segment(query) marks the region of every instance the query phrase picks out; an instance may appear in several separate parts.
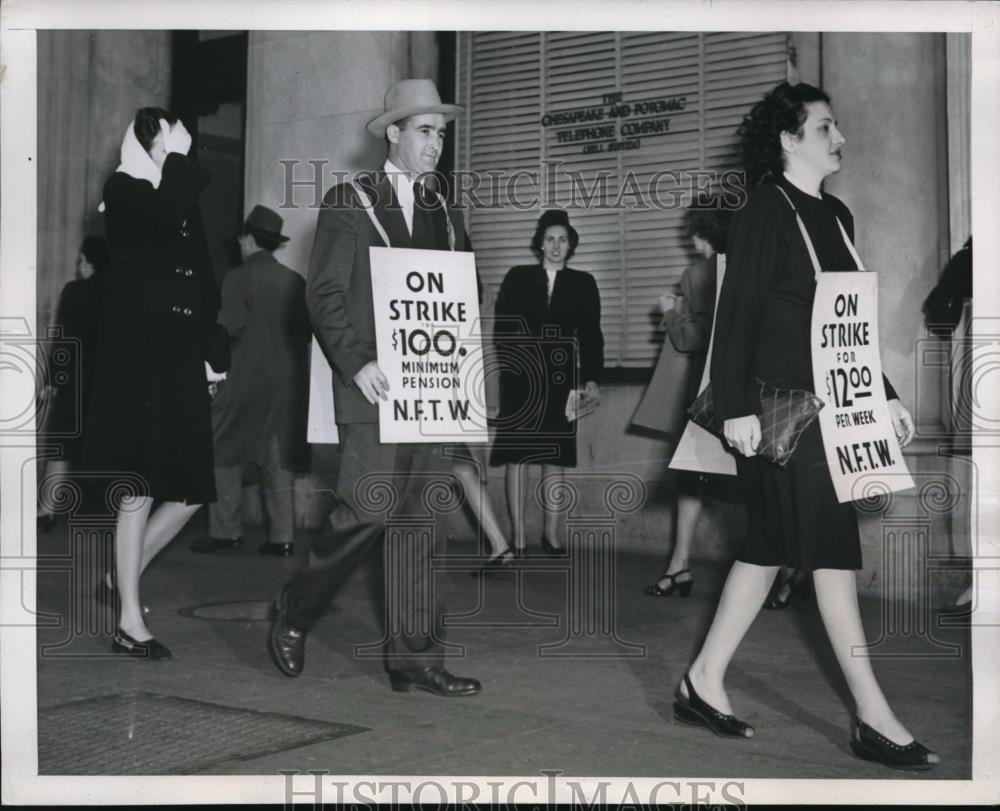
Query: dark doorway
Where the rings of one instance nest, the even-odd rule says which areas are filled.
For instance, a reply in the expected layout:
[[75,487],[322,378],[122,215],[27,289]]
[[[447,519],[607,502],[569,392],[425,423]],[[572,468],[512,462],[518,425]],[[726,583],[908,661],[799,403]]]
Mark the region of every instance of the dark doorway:
[[183,120],[193,135],[193,150],[199,164],[209,172],[212,181],[199,200],[210,254],[217,281],[241,260],[235,238],[242,224],[243,216],[247,63],[248,33],[233,31],[179,31],[174,33],[172,91],[171,107]]

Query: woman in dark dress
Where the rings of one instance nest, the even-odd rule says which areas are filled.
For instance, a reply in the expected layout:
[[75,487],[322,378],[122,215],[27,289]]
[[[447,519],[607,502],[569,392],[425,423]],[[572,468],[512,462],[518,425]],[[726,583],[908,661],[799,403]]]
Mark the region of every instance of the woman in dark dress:
[[85,433],[85,460],[89,468],[107,472],[106,501],[116,512],[116,583],[107,578],[100,588],[105,594],[116,588],[121,610],[111,649],[118,653],[154,659],[170,657],[170,650],[153,638],[144,621],[139,598],[139,574],[179,531],[200,506],[215,499],[211,420],[205,363],[209,358],[220,303],[198,215],[197,198],[208,183],[208,174],[187,155],[192,141],[183,124],[161,108],[142,108],[124,133],[120,166],[104,185],[103,200],[110,261],[103,287],[97,366]]
[[[651,384],[633,421],[642,424],[639,418],[648,413],[663,431],[674,436],[677,443],[687,421],[686,410],[698,396],[712,330],[716,298],[719,255],[725,252],[730,212],[711,203],[706,206],[693,206],[686,211],[684,220],[688,235],[702,260],[687,268],[682,275],[679,292],[660,296],[660,306],[667,335],[658,366],[680,356],[686,360],[682,378],[663,378],[663,383],[655,388]],[[665,568],[657,581],[644,587],[644,592],[650,596],[667,597],[676,592],[682,597],[687,597],[693,586],[693,578],[688,565],[697,525],[701,514],[708,474],[682,469],[675,478],[676,497],[674,547]],[[675,391],[665,391],[666,386],[683,389],[683,399],[678,399]]]
[[492,466],[506,465],[506,488],[516,555],[522,555],[525,547],[524,515],[526,498],[523,476],[525,464],[542,464],[544,527],[541,544],[547,555],[565,555],[558,534],[558,516],[553,499],[558,497],[565,467],[576,467],[576,422],[566,418],[567,399],[574,388],[582,388],[586,400],[596,404],[600,398],[598,383],[603,367],[604,340],[600,325],[600,297],[593,275],[566,266],[580,240],[565,211],[549,210],[540,217],[531,245],[541,264],[511,268],[504,279],[496,303],[496,355],[500,370],[500,408],[490,462]]
[[88,402],[94,375],[101,282],[108,260],[107,242],[102,236],[88,235],[83,240],[78,257],[75,278],[65,285],[59,299],[55,323],[62,331],[58,346],[70,352],[69,362],[57,364],[53,358],[50,367],[58,366],[63,374],[50,381],[46,391],[52,405],[45,426],[45,444],[57,444],[61,450],[60,457],[50,460],[39,480],[41,484],[38,526],[48,532],[56,520],[53,508],[58,500],[57,494],[71,467],[80,464],[82,452],[82,433],[80,424]]
[[[720,735],[750,738],[754,729],[734,716],[723,682],[727,667],[760,608],[781,564],[812,572],[817,601],[827,634],[856,705],[856,722],[851,747],[857,756],[898,768],[927,770],[940,759],[918,743],[892,712],[872,671],[859,610],[854,570],[862,566],[855,506],[838,503],[826,461],[818,421],[805,431],[789,466],[785,470],[754,456],[761,434],[753,383],[755,376],[774,386],[812,390],[810,323],[815,284],[814,267],[791,205],[799,212],[822,270],[858,270],[840,226],[852,237],[854,221],[844,203],[820,190],[824,178],[840,170],[844,138],[836,126],[828,96],[814,86],[781,84],[756,104],[741,126],[749,199],[732,223],[727,246],[727,269],[717,313],[711,379],[717,414],[724,422],[725,439],[738,453],[738,473],[748,515],[747,540],[729,575],[709,633],[676,692],[673,716],[682,722],[703,726]],[[896,434],[903,446],[913,437],[913,420],[886,380],[886,394]]]

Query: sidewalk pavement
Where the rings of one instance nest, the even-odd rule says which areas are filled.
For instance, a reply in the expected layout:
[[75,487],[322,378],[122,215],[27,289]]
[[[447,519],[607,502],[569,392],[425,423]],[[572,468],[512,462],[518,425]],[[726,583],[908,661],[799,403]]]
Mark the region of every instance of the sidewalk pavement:
[[[671,696],[710,623],[727,566],[695,562],[691,597],[649,598],[641,587],[655,579],[663,560],[634,551],[579,556],[572,572],[565,561],[531,557],[517,573],[482,580],[469,576],[477,544],[454,541],[435,581],[446,594],[450,671],[483,681],[477,696],[446,699],[421,692],[392,693],[381,662],[381,558],[376,554],[354,573],[331,610],[309,634],[304,674],[291,680],[276,670],[267,653],[269,601],[306,552],[310,533],[299,533],[295,560],[259,556],[262,531],[251,529],[241,549],[211,556],[192,553],[187,544],[205,533],[198,517],[144,574],[141,590],[150,629],[175,655],[168,661],[127,661],[108,652],[114,619],[97,611],[91,593],[102,563],[84,539],[69,548],[65,523],[38,539],[47,570],[39,573],[38,689],[40,773],[45,774],[274,774],[281,770],[326,769],[330,774],[539,776],[543,770],[559,770],[566,775],[866,779],[969,779],[971,768],[971,663],[968,628],[940,626],[931,606],[884,605],[880,599],[861,599],[868,640],[877,640],[875,670],[892,706],[915,735],[942,756],[938,769],[923,773],[898,772],[855,759],[848,748],[852,705],[812,600],[778,611],[762,611],[732,664],[726,683],[737,714],[757,727],[753,740],[728,740],[671,721]],[[574,591],[573,583],[594,583],[589,597]]]

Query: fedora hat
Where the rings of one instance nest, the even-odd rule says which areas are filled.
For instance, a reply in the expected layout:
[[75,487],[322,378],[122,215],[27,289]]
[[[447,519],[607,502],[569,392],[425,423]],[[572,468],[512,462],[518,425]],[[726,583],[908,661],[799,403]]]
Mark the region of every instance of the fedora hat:
[[442,103],[439,93],[433,81],[429,79],[403,79],[390,86],[384,95],[384,112],[367,123],[366,127],[369,132],[378,137],[384,137],[388,126],[400,120],[414,115],[440,113],[445,116],[445,122],[451,121],[465,110],[462,106]]
[[284,243],[290,238],[282,234],[283,218],[273,210],[262,205],[256,205],[245,220],[243,229],[255,236],[259,236]]

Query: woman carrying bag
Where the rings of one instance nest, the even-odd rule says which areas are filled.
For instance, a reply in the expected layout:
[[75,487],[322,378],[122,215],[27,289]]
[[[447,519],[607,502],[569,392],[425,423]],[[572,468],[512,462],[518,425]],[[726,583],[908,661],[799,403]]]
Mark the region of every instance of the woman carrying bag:
[[[854,571],[862,567],[859,533],[854,503],[839,504],[827,465],[818,421],[805,429],[787,467],[779,467],[755,455],[761,441],[759,380],[775,388],[812,391],[810,327],[816,274],[819,270],[862,270],[851,240],[854,220],[844,203],[820,190],[824,178],[840,170],[845,139],[837,127],[828,96],[815,86],[781,83],[755,105],[740,127],[750,199],[734,218],[727,244],[728,264],[716,316],[711,381],[717,419],[724,421],[724,438],[737,453],[738,474],[748,516],[747,540],[728,576],[709,634],[676,691],[674,719],[706,728],[720,736],[752,737],[754,728],[734,716],[723,682],[729,663],[760,608],[781,565],[812,572],[817,603],[830,642],[856,705],[851,747],[856,756],[903,770],[931,769],[940,758],[919,743],[893,713],[872,671],[860,615]],[[901,446],[913,439],[913,421],[889,383],[885,382],[890,414]]]
[[[632,420],[633,424],[670,435],[675,450],[687,420],[686,410],[698,396],[712,330],[716,297],[718,266],[724,252],[731,212],[717,205],[718,201],[710,200],[707,204],[691,207],[685,212],[684,223],[689,237],[701,260],[687,268],[681,276],[680,292],[661,296],[659,302],[666,338],[651,382]],[[680,469],[675,478],[676,500],[674,546],[665,568],[656,581],[643,587],[648,596],[668,597],[676,592],[682,597],[688,596],[693,586],[693,577],[689,568],[689,560],[710,474]]]

